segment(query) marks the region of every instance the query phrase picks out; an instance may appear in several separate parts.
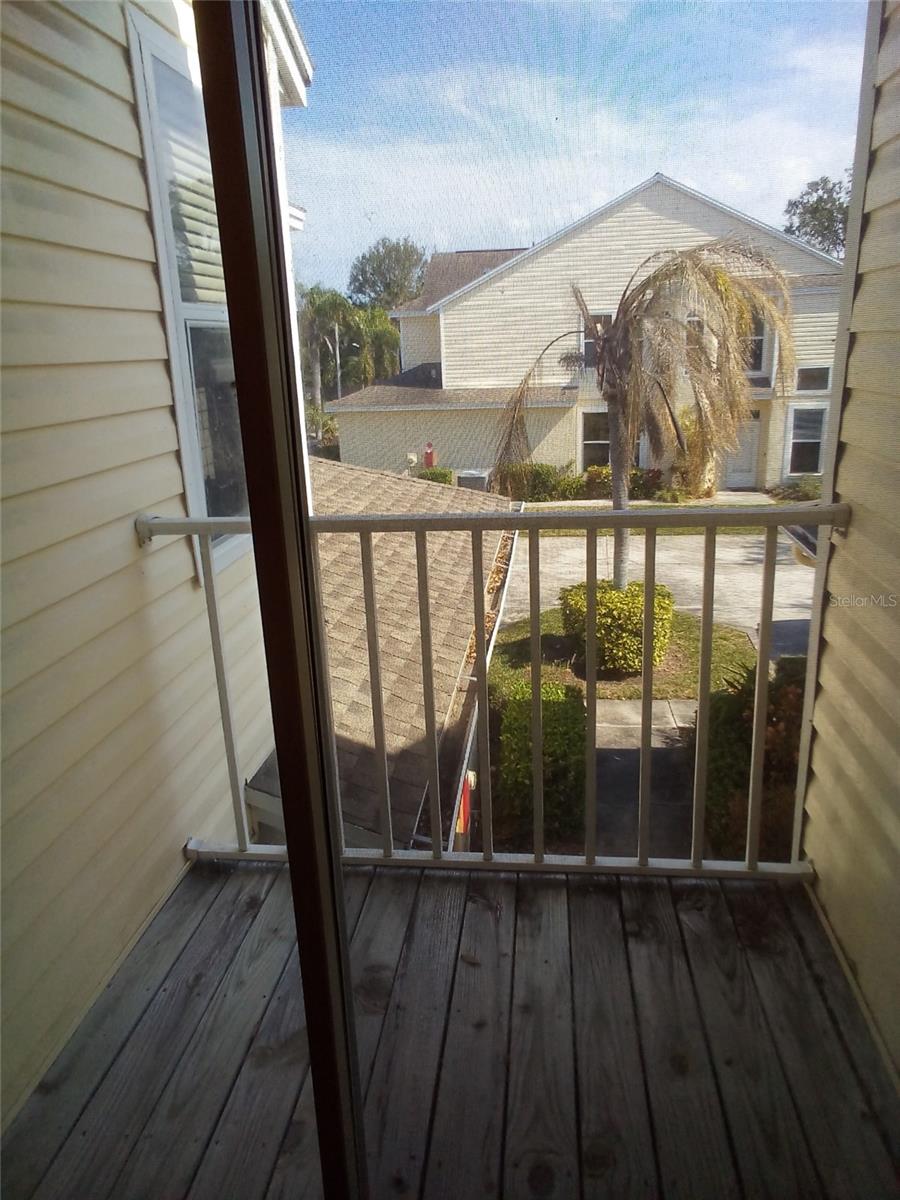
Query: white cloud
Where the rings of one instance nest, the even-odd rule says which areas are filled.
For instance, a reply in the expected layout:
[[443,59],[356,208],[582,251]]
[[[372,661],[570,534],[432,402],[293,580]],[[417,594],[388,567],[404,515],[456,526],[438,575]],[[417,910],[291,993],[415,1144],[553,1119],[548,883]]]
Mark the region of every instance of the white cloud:
[[785,201],[821,173],[839,177],[852,158],[860,54],[845,54],[844,66],[836,68],[824,42],[788,48],[769,85],[750,84],[742,92],[663,107],[649,105],[637,115],[588,97],[574,79],[530,70],[472,68],[396,75],[378,85],[384,108],[423,113],[419,134],[401,134],[384,125],[346,137],[304,137],[301,117],[287,138],[292,198],[308,208],[307,225],[296,244],[298,269],[304,279],[344,287],[352,259],[380,236],[409,236],[433,249],[530,245],[660,171],[764,221],[780,227]]

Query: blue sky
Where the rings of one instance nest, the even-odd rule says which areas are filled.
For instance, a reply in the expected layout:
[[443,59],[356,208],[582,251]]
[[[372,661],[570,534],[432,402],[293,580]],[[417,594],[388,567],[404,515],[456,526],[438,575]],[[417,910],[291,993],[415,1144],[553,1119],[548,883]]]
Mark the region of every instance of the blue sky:
[[528,246],[659,171],[763,220],[780,226],[785,201],[818,174],[839,175],[852,160],[865,14],[864,2],[713,2],[709,0],[561,3],[521,0],[502,3],[347,0],[291,0],[315,67],[308,108],[285,114],[290,199],[308,209],[306,230],[295,238],[296,269],[300,279],[345,289],[351,260],[380,236],[410,236],[430,249]]

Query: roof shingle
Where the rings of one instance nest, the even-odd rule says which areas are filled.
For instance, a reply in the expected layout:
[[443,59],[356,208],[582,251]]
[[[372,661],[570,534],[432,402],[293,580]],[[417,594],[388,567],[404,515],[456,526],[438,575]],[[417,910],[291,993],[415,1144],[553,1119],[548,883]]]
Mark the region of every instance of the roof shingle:
[[427,265],[422,291],[419,296],[394,310],[391,315],[405,315],[421,313],[431,306],[522,252],[521,248],[434,252]]

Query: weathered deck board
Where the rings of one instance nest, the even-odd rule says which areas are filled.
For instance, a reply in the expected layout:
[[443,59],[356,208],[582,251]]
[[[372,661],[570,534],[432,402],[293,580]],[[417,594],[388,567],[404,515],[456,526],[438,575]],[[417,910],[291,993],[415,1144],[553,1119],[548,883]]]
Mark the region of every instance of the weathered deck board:
[[430,1141],[423,1196],[428,1200],[459,1200],[460,1196],[495,1197],[500,1194],[503,1124],[516,906],[516,881],[513,875],[482,876],[470,879]]
[[761,1200],[814,1200],[821,1195],[821,1187],[774,1047],[768,1034],[765,1018],[724,897],[717,881],[675,881],[672,887],[677,912],[699,1001],[745,1193]]
[[4,1197],[17,1198],[31,1195],[75,1124],[88,1101],[228,878],[226,871],[204,866],[191,870],[154,919],[93,1006],[74,1037],[70,1039],[3,1139],[2,1176]]
[[372,1071],[365,1106],[365,1129],[371,1191],[374,1196],[415,1197],[419,1194],[431,1115],[469,879],[465,873],[437,872],[422,879]]
[[858,1199],[896,1197],[900,1192],[889,1157],[813,978],[808,972],[775,886],[754,884],[749,887],[732,881],[724,886],[739,937],[745,949],[777,1051],[797,1105],[827,1197]]
[[[420,878],[419,872],[378,869],[368,892],[351,941],[350,954],[359,1076],[364,1094],[370,1076],[396,972],[414,905]],[[266,1194],[266,1200],[315,1200],[323,1195],[319,1164],[312,1080],[308,1077],[304,1082]]]
[[567,896],[565,877],[546,875],[518,884],[516,929],[503,1194],[522,1200],[535,1197],[569,1200],[578,1193],[578,1154]]
[[205,1151],[206,1141],[197,1137],[192,1126],[213,1130],[248,1052],[255,1031],[288,960],[296,938],[289,877],[286,868],[281,870],[178,1062],[115,1185],[117,1195],[152,1198],[168,1195],[182,1196],[187,1192]]
[[569,903],[576,1058],[578,1069],[582,1180],[585,1200],[649,1199],[659,1196],[652,1131],[647,1103],[621,914],[618,883],[615,879],[574,876],[569,878]]
[[[541,875],[497,875],[380,867],[350,870],[345,887],[353,994],[374,1199],[422,1195],[428,1200],[562,1197],[566,1200],[824,1196],[885,1200],[897,1194],[889,1162],[900,1124],[874,1044],[807,898],[761,883],[737,885]],[[162,1200],[168,1197],[315,1200],[322,1195],[304,1013],[286,875],[278,868],[241,866],[221,872],[195,868],[136,948],[12,1129],[4,1147],[3,1200]]]
[[111,1194],[115,1182],[169,1078],[183,1054],[200,1019],[213,997],[278,874],[278,870],[240,867],[231,874],[173,968],[136,1025],[127,1042],[92,1097],[35,1194],[41,1200],[82,1197],[99,1200]]
[[[296,945],[273,993],[209,1143],[188,1195],[191,1200],[218,1200],[230,1194],[249,1200],[263,1197],[299,1093],[308,1074],[309,1052],[303,994]],[[349,870],[343,882],[347,935],[352,935],[373,874],[370,868]]]
[[702,1023],[667,882],[655,879],[622,879],[622,896],[628,952],[652,1116],[654,1124],[663,1195],[681,1200],[710,1196],[720,1200],[741,1196],[727,1131],[704,1037]]
[[784,891],[784,899],[793,929],[810,971],[822,995],[838,1034],[848,1053],[862,1091],[878,1119],[879,1130],[894,1160],[900,1164],[900,1098],[847,979],[805,889],[794,888]]

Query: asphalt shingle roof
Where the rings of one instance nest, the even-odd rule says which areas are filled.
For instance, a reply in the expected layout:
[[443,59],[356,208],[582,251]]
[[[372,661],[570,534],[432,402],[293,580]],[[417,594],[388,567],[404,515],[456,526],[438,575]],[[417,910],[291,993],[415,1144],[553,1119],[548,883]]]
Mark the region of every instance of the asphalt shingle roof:
[[394,315],[419,313],[524,251],[522,248],[437,252],[432,255],[427,265],[422,291],[419,296],[394,310]]
[[[501,407],[507,404],[513,394],[514,388],[462,388],[446,389],[388,384],[375,384],[327,404],[326,409],[333,412],[405,408],[414,409],[444,407],[451,408],[480,408]],[[558,387],[537,387],[529,389],[528,406],[563,407],[573,404],[577,396],[577,390]]]
[[[427,781],[428,761],[426,750],[414,534],[373,534],[373,552],[393,830],[397,844],[409,843],[416,826]],[[355,534],[324,534],[319,536],[321,579],[342,807],[345,820],[377,833],[381,826],[369,684],[368,655],[359,540]],[[500,497],[315,458],[310,463],[315,513],[320,514],[488,512],[509,509],[509,502]],[[442,730],[455,696],[474,623],[470,537],[467,533],[433,532],[428,534],[428,560],[437,730]],[[486,579],[499,546],[501,534],[484,534],[484,556]],[[454,799],[447,793],[441,797],[445,814]]]

